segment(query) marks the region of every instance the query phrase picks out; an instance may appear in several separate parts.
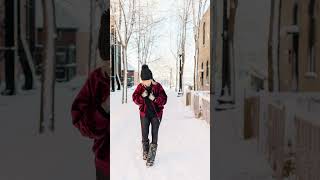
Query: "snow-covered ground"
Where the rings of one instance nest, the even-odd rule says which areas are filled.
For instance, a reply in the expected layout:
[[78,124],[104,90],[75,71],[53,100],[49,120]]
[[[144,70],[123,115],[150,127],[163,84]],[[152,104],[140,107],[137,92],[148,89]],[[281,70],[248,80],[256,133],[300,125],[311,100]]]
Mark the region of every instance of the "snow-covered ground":
[[72,126],[70,114],[70,106],[74,96],[83,82],[80,81],[74,84],[70,83],[58,83],[56,90],[56,130],[54,134],[47,132],[46,134],[40,135],[37,133],[39,121],[39,117],[40,93],[39,89],[21,93],[15,96],[8,97],[0,96],[0,175],[0,180],[55,180],[60,179],[95,180],[94,156],[91,151],[92,141],[82,137],[78,131]]
[[111,93],[111,179],[120,180],[174,180],[178,179],[191,180],[210,180],[210,127],[205,122],[195,118],[191,110],[182,104],[182,99],[177,97],[175,92],[167,89],[168,98],[168,102],[165,108],[163,118],[160,126],[159,133],[158,149],[154,167],[146,167],[145,162],[142,158],[141,145],[141,131],[138,106],[132,102],[131,97],[133,90],[128,90],[128,104],[121,104],[121,92],[117,92]]
[[211,165],[213,166],[213,173],[212,175],[213,179],[222,180],[272,180],[272,172],[270,167],[262,153],[258,153],[257,144],[255,140],[243,140],[239,135],[239,109],[230,110],[218,112],[213,112],[215,121],[214,121],[212,130],[213,136],[213,143],[212,147],[214,147],[212,152],[213,160]]
[[[95,180],[94,156],[91,151],[92,141],[81,136],[79,132],[72,126],[70,114],[70,107],[74,97],[83,83],[83,78],[78,78],[68,83],[58,83],[56,89],[56,133],[47,132],[42,135],[38,134],[40,95],[39,89],[26,92],[21,92],[15,96],[8,97],[0,95],[0,180],[53,180],[62,179]],[[128,96],[129,104],[121,105],[121,92],[112,93],[111,126],[111,178],[115,180],[142,180],[146,179],[163,180],[174,179],[209,180],[210,154],[210,129],[204,121],[194,119],[190,110],[182,105],[181,100],[173,93],[168,90],[169,98],[159,133],[159,147],[154,168],[147,168],[141,158],[140,125],[137,106],[132,103],[130,91]]]

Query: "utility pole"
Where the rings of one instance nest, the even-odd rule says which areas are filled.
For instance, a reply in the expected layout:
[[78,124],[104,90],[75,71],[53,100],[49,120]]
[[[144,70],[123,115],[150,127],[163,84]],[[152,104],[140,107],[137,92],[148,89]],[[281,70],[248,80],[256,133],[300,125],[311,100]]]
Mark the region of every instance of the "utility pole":
[[183,93],[182,88],[182,71],[183,63],[182,65],[183,61],[182,63],[183,53],[179,53],[179,84],[178,93],[178,97],[182,96]]

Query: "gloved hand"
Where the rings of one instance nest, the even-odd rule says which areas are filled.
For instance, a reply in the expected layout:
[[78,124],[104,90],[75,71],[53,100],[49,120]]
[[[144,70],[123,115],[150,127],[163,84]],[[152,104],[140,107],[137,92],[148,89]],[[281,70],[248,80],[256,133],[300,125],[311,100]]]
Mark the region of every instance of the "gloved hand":
[[154,101],[155,97],[152,92],[151,92],[149,96],[149,99],[152,101]]
[[145,90],[142,94],[141,96],[144,98],[148,96],[148,92]]

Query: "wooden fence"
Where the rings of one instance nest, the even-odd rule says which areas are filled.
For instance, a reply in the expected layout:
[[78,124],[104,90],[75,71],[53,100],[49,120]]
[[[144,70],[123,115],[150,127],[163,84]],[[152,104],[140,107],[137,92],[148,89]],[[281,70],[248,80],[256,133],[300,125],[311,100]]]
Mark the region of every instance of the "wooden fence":
[[268,120],[267,135],[267,157],[269,161],[274,172],[274,176],[277,180],[281,180],[283,176],[283,168],[286,154],[285,153],[285,109],[283,106],[275,104],[270,103],[269,105],[268,103],[268,117],[267,122]]
[[210,101],[208,99],[202,98],[201,108],[201,112],[204,119],[209,125],[210,123]]
[[252,97],[247,97],[244,102],[244,139],[257,138],[258,138],[259,134],[259,119],[260,111],[259,113],[260,107],[260,100],[259,96],[254,96]]
[[314,123],[306,120],[302,118],[296,116],[295,119],[296,136],[295,137],[295,149],[296,151],[295,156],[295,160],[296,169],[295,174],[298,180],[320,180],[320,123]]
[[320,105],[319,101],[314,100],[317,96],[306,94],[299,95],[293,94],[283,94],[255,95],[257,94],[244,98],[244,135],[245,139],[256,138],[260,148],[265,155],[273,170],[273,178],[277,180],[284,180],[286,176],[291,180],[320,180],[320,120],[314,115],[318,113]]
[[196,118],[199,118],[201,116],[200,111],[200,100],[199,95],[195,93],[194,95],[193,93],[193,107],[194,113]]

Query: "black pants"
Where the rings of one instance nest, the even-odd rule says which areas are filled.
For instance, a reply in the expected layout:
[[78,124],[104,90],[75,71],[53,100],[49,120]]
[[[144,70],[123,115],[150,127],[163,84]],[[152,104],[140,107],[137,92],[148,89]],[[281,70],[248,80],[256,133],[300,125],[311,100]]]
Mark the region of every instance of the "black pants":
[[160,124],[160,119],[156,117],[151,118],[147,117],[140,117],[141,125],[142,139],[142,143],[148,143],[149,141],[148,134],[149,136],[149,128],[151,123],[152,142],[150,143],[157,144],[158,138],[158,132]]
[[102,170],[96,169],[96,180],[110,180],[110,179],[109,175],[108,177],[103,174]]

